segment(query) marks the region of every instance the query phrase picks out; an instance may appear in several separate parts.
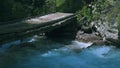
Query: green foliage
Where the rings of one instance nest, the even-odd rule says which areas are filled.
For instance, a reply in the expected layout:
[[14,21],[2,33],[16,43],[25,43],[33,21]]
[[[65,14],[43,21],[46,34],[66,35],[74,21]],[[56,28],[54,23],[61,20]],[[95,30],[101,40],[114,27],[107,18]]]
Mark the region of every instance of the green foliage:
[[92,11],[89,7],[85,6],[84,6],[80,13],[81,13],[81,15],[85,17],[89,20],[93,19],[92,18]]
[[77,11],[77,18],[78,22],[81,22],[81,19],[84,18],[88,21],[88,22],[92,20],[92,15],[93,17],[92,12],[92,11],[88,6],[84,6],[82,9],[82,10]]
[[[80,10],[77,12],[78,14],[77,18],[78,16],[78,22],[80,20],[81,16],[84,17],[86,17],[87,20],[90,21],[98,20],[99,19],[106,14],[108,9],[109,9],[109,6],[110,8],[112,4],[111,1],[107,0],[95,0],[97,1],[92,1],[91,4],[86,5],[81,9],[83,10]],[[87,1],[86,0],[86,2],[87,2]],[[89,5],[91,6],[88,6]],[[108,12],[109,12],[109,11],[108,10]],[[111,16],[110,15],[110,17],[111,17]]]
[[62,6],[65,2],[65,0],[56,0],[56,7],[58,7]]
[[56,11],[56,0],[46,0],[45,2],[44,9],[45,13],[52,13]]
[[13,20],[20,19],[33,16],[40,15],[42,14],[43,10],[43,5],[45,4],[45,0],[1,0],[0,3],[0,9],[3,9],[1,10],[0,11],[0,22],[5,21],[9,21]]
[[117,20],[120,28],[120,14],[117,18]]
[[[88,3],[92,1],[84,0],[0,0],[0,9],[3,9],[1,10],[0,11],[0,22],[9,21],[19,19],[25,18],[29,17],[34,16],[42,15],[55,12],[70,12],[72,13],[77,11],[83,7],[83,5],[87,4]],[[89,12],[86,14],[85,14],[86,16]],[[89,16],[86,17],[90,18]]]
[[120,40],[120,13],[119,16],[117,18],[118,25],[118,29],[119,33],[118,31],[119,38]]
[[31,8],[26,5],[22,5],[22,3],[18,3],[20,2],[14,4],[12,9],[12,13],[15,19],[17,19],[27,17],[29,16]]
[[[119,5],[120,2],[118,1],[116,1],[116,2],[113,9],[112,10],[108,15],[107,21],[108,19],[109,24],[111,24],[115,22],[115,20],[116,20],[120,17],[118,16],[120,13],[120,3]],[[118,17],[118,18],[117,19],[117,17]]]

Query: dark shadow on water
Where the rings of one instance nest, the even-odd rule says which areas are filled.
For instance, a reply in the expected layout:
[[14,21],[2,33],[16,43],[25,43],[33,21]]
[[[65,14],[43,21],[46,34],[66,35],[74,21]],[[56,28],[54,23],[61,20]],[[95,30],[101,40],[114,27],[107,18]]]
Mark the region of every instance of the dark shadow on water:
[[26,51],[30,51],[37,50],[42,53],[49,51],[49,50],[62,47],[71,43],[71,39],[72,41],[73,39],[61,36],[62,37],[53,37],[39,36],[35,36],[28,38],[24,39],[21,41],[22,40],[17,40],[12,42],[1,45],[0,50],[1,52],[5,52],[3,51],[8,52],[18,52],[16,51],[20,52],[19,51],[23,52]]

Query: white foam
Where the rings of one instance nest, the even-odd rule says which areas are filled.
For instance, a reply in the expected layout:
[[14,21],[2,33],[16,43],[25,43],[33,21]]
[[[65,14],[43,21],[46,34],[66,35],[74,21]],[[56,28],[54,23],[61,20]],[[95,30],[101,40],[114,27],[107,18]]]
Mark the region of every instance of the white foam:
[[22,41],[19,40],[15,41],[1,45],[0,50],[0,52],[4,52],[6,50],[10,47],[14,45],[20,44],[21,42]]
[[86,43],[77,41],[72,41],[72,44],[76,46],[77,46],[82,49],[85,48],[86,48],[92,45],[94,43],[90,42]]
[[76,41],[72,41],[72,44],[70,45],[68,45],[64,47],[58,49],[54,49],[50,51],[48,51],[48,52],[41,55],[43,57],[50,57],[54,56],[67,55],[75,53],[74,50],[76,48],[77,48],[81,49],[86,48],[92,45],[92,43],[88,42],[90,43],[85,43]]
[[58,52],[52,51],[48,51],[48,52],[41,55],[43,57],[49,57],[56,56],[60,56],[60,53]]
[[103,46],[92,50],[92,53],[99,57],[103,58],[109,53],[112,48],[108,46]]
[[31,39],[27,42],[33,42],[37,40],[34,38]]

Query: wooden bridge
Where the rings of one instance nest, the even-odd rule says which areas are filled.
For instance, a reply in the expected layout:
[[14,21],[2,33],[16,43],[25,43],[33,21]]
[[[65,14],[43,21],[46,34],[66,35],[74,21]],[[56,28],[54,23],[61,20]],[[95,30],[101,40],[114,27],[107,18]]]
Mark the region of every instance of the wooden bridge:
[[20,39],[18,38],[27,37],[35,34],[44,33],[42,32],[47,32],[60,27],[69,23],[71,23],[67,21],[71,21],[77,17],[73,14],[71,13],[62,13],[56,12],[58,13],[49,14],[44,16],[28,19],[23,21],[17,22],[10,24],[12,23],[1,24],[0,27],[0,44],[4,42],[4,41],[9,39],[11,40],[13,38]]

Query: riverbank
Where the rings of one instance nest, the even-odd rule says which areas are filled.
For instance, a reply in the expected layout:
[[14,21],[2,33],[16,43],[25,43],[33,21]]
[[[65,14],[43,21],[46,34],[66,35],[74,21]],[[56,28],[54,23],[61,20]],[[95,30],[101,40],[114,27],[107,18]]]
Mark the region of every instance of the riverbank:
[[102,44],[113,45],[119,47],[120,47],[119,41],[120,43],[119,37],[120,32],[119,23],[120,25],[119,21],[120,23],[119,19],[120,21],[119,15],[120,17],[119,12],[119,5],[120,1],[118,0],[114,1],[114,0],[111,1],[107,0],[104,1],[100,0],[101,1],[97,1],[85,6],[84,6],[82,10],[78,11],[77,15],[78,25],[79,25],[79,29],[77,33],[76,39],[79,41],[88,42],[92,42],[99,45]]
[[[87,44],[88,42],[92,42],[93,43],[93,45],[113,45],[117,47],[120,48],[120,44],[119,44],[120,40],[118,38],[117,39],[115,39],[115,36],[119,36],[114,34],[112,35],[112,34],[107,37],[105,37],[105,38],[101,37],[101,35],[98,32],[93,32],[93,33],[84,33],[84,31],[79,30],[76,35],[76,40],[78,40],[79,42],[86,42]],[[112,38],[112,37],[114,37]],[[114,36],[113,36],[114,35]]]

